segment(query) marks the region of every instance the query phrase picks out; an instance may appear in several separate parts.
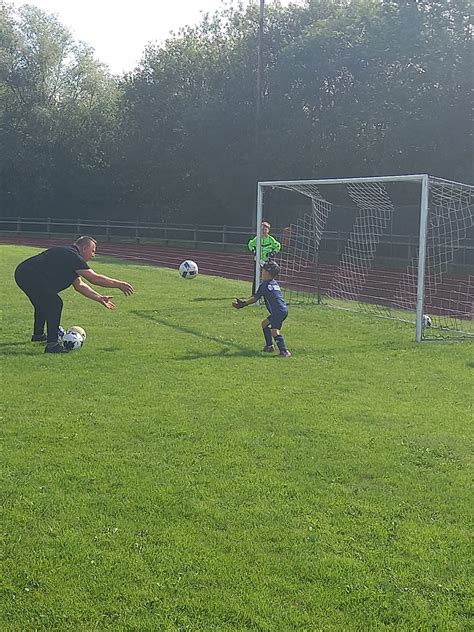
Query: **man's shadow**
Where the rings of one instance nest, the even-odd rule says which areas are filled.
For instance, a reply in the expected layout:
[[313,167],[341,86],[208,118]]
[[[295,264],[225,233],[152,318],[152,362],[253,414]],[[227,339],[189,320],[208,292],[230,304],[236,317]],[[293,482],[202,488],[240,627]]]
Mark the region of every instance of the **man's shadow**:
[[141,318],[146,319],[179,332],[195,336],[201,339],[211,341],[218,344],[223,348],[217,352],[213,353],[191,352],[178,359],[187,359],[191,360],[209,357],[217,357],[236,356],[255,357],[261,355],[253,349],[250,349],[232,341],[224,340],[220,337],[209,335],[188,326],[178,325],[160,317],[158,312],[153,310],[134,310],[131,313]]

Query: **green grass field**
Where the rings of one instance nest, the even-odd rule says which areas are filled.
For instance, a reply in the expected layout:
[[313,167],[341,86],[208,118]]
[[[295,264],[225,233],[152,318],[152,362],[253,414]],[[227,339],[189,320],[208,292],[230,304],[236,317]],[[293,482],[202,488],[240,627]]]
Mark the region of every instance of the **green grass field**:
[[97,259],[94,270],[133,282],[137,293],[127,298],[114,291],[117,310],[113,313],[69,290],[64,293],[63,326],[82,325],[89,335],[82,351],[64,355],[44,355],[43,346],[29,342],[33,309],[13,281],[14,266],[35,249],[0,245],[2,294],[1,379],[1,561],[0,631],[66,630],[167,631],[466,630],[470,629],[472,499],[470,495],[472,440],[472,343],[414,343],[414,331],[404,324],[316,307],[293,307],[283,330],[293,358],[283,359],[262,354],[263,339],[259,324],[266,312],[257,306],[238,311],[230,308],[233,297],[249,295],[249,284],[208,276],[184,282],[175,271]]

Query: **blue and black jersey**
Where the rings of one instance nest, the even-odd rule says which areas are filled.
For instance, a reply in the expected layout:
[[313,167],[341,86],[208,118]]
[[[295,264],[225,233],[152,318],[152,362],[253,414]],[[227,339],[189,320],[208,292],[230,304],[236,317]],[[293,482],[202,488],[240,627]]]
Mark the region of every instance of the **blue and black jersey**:
[[285,316],[288,314],[288,308],[283,296],[278,282],[274,279],[270,279],[261,283],[255,295],[256,300],[263,298],[266,306],[270,314]]

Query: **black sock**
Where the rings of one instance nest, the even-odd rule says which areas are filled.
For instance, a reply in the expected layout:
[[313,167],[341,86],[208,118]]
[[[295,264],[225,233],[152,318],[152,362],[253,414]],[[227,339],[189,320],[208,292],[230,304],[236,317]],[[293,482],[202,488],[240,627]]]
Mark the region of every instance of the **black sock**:
[[282,352],[286,352],[287,350],[283,336],[280,334],[276,336],[275,337],[275,341],[281,353]]
[[266,346],[268,347],[272,346],[272,339],[271,330],[270,326],[266,326],[268,327],[263,328],[263,332],[265,339]]

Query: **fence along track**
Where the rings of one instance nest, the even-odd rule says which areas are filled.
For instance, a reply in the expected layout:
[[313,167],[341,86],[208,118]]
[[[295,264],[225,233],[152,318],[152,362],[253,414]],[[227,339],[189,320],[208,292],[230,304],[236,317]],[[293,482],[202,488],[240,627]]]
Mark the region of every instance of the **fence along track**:
[[[253,261],[251,256],[245,253],[213,252],[190,248],[157,246],[144,244],[145,245],[103,243],[99,241],[98,251],[99,255],[114,257],[133,262],[176,269],[183,260],[188,258],[194,260],[198,265],[200,273],[214,276],[251,281],[253,274]],[[50,239],[43,237],[28,237],[13,235],[1,235],[0,244],[8,244],[47,248],[57,245],[69,245],[71,240],[64,239]]]
[[[99,242],[99,255],[114,257],[132,262],[154,266],[176,269],[183,260],[188,258],[197,262],[201,274],[247,281],[251,282],[253,275],[253,258],[247,253],[214,252],[186,247],[173,247],[145,244],[141,245]],[[315,300],[318,292],[317,282],[323,295],[327,292],[335,266],[321,264],[320,269],[320,277],[318,282],[311,266],[306,270],[302,271],[295,277],[281,278],[282,289],[289,291],[313,293]],[[386,297],[380,304],[390,305],[397,288],[403,276],[403,271],[385,270],[380,268],[371,272],[371,281],[366,290],[366,295],[361,299],[368,304],[374,303],[374,296]],[[72,240],[62,239],[48,239],[47,237],[14,235],[0,235],[0,244],[12,244],[45,248],[53,246],[70,244]],[[437,295],[429,306],[434,314],[444,314],[445,304],[449,302],[451,289],[460,283],[469,283],[468,279],[447,278],[440,287]],[[470,304],[458,306],[463,309],[456,315],[465,318],[469,316]]]

